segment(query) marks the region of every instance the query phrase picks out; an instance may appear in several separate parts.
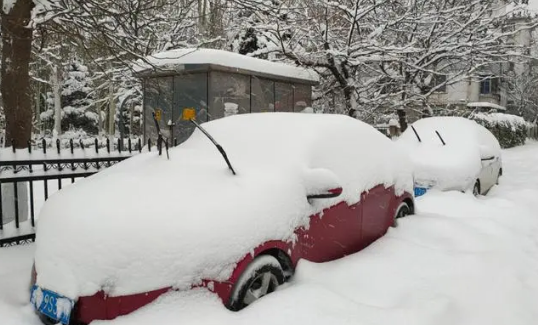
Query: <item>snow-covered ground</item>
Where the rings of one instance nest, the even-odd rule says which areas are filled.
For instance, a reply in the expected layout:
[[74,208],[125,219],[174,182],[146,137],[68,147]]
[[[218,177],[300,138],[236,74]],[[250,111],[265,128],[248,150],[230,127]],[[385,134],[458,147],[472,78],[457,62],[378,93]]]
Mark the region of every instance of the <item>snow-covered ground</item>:
[[[476,199],[469,194],[431,192],[417,200],[419,213],[401,221],[397,229],[391,229],[387,235],[362,252],[337,261],[323,264],[301,262],[292,283],[238,313],[228,312],[213,295],[204,290],[174,293],[163,296],[155,303],[127,316],[109,323],[130,325],[149,324],[273,324],[278,323],[329,324],[492,325],[535,325],[538,318],[538,204],[538,142],[521,147],[504,151],[504,173],[500,186],[494,187],[488,196]],[[34,246],[0,249],[0,325],[39,324],[28,303],[28,283]]]

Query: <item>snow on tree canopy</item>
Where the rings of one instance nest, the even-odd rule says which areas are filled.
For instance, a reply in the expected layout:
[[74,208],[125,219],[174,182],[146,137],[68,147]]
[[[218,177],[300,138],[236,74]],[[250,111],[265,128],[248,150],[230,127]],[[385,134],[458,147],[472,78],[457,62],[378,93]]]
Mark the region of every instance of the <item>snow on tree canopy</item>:
[[264,60],[235,53],[221,50],[187,48],[189,49],[177,49],[159,53],[153,55],[148,57],[143,61],[139,59],[133,66],[135,72],[140,73],[150,71],[155,68],[159,70],[165,70],[180,71],[184,68],[183,65],[198,65],[207,64],[230,68],[239,69],[253,73],[260,73],[283,77],[303,79],[310,82],[315,83],[319,82],[319,77],[315,71],[291,65]]
[[[37,284],[71,298],[90,295],[102,289],[112,296],[136,293],[173,286],[184,290],[203,279],[222,281],[228,279],[236,263],[260,244],[269,240],[294,241],[294,229],[309,222],[309,216],[343,200],[352,203],[360,201],[360,193],[379,184],[394,186],[397,194],[412,190],[412,178],[407,157],[394,143],[369,125],[343,115],[280,113],[254,113],[236,115],[204,123],[204,127],[225,149],[237,175],[233,176],[216,149],[202,133],[196,130],[187,141],[170,150],[170,159],[155,153],[140,154],[72,185],[52,196],[41,210],[37,235],[35,264],[38,273]],[[343,189],[341,197],[308,203],[306,196],[317,188],[320,182],[339,183]],[[88,197],[95,203],[88,205]]]
[[[65,70],[65,76],[61,84],[62,130],[64,132],[71,130],[81,130],[89,134],[93,135],[97,134],[98,114],[91,109],[93,103],[92,88],[88,68],[77,60],[73,60]],[[44,121],[52,120],[54,116],[54,106],[51,92],[47,101],[48,109],[41,114],[41,119]]]

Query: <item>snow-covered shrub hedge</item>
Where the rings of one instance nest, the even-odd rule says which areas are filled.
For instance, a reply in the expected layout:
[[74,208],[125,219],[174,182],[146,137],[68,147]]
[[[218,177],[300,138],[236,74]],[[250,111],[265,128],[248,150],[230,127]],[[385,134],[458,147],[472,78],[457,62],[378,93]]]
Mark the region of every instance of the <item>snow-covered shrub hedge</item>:
[[509,148],[525,144],[527,136],[527,128],[529,127],[529,123],[525,121],[522,117],[514,115],[501,113],[476,113],[469,117],[482,125],[492,132],[498,140],[502,148]]

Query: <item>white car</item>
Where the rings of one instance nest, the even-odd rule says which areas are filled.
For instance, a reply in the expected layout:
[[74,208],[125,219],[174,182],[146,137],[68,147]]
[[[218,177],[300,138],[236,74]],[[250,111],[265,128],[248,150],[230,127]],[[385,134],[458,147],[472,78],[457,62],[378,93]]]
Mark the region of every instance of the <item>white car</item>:
[[492,133],[484,127],[472,120],[460,117],[431,117],[419,120],[411,125],[400,137],[397,141],[409,154],[413,164],[415,183],[415,196],[423,195],[428,189],[433,188],[445,191],[451,190],[466,191],[472,190],[474,195],[485,194],[498,182],[502,172],[501,148],[498,141]]

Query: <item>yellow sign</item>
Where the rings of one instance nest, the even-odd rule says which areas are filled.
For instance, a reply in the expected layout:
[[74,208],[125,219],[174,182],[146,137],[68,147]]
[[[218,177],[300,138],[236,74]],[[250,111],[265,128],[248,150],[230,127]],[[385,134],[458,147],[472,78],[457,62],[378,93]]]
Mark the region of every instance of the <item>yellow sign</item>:
[[160,121],[162,117],[162,110],[157,108],[156,110],[155,108],[155,120]]
[[194,120],[196,117],[196,112],[195,108],[184,108],[182,112],[182,120]]

